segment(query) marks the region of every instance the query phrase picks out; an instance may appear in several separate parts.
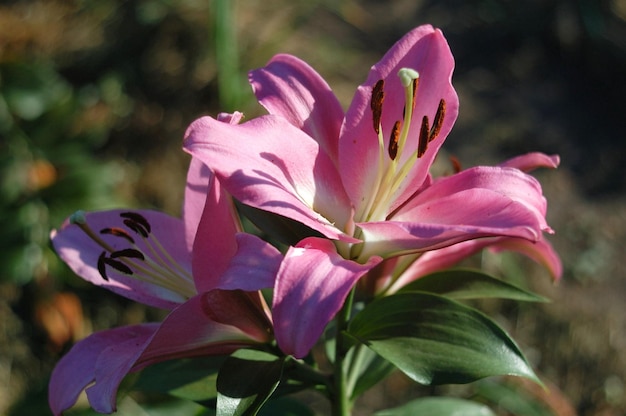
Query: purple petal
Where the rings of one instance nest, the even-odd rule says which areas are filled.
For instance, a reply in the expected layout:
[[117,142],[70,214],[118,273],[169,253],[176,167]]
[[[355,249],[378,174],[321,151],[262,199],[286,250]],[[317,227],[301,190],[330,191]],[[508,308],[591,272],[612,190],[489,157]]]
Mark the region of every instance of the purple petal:
[[282,54],[272,58],[265,67],[249,72],[249,79],[258,101],[272,114],[281,116],[316,140],[324,152],[336,163],[339,132],[343,118],[343,110],[338,100],[326,82],[318,73],[307,64],[294,56]]
[[[394,123],[402,120],[405,101],[404,90],[397,75],[400,68],[410,68],[419,72],[419,83],[407,146],[400,159],[402,163],[416,150],[422,117],[428,115],[431,125],[441,99],[446,101],[446,113],[439,135],[429,144],[426,152],[416,163],[404,181],[404,186],[397,191],[390,212],[402,204],[424,181],[437,152],[451,129],[458,114],[458,98],[451,84],[451,78],[454,65],[454,60],[447,43],[440,30],[427,25],[418,27],[399,40],[371,70],[366,82],[359,87],[349,108],[342,128],[339,146],[339,163],[342,180],[357,213],[362,204],[375,187],[376,173],[375,167],[379,165],[379,147],[377,135],[373,128],[373,120],[370,104],[373,86],[381,79],[385,81],[384,88],[385,96],[382,108],[382,133],[385,140],[385,150],[388,145]],[[385,155],[385,164],[391,160]]]
[[[96,373],[101,371],[97,366],[102,365],[118,372],[117,378],[121,381],[142,351],[146,343],[158,328],[158,324],[141,324],[143,325],[128,326],[94,333],[76,344],[57,364],[52,373],[49,385],[49,404],[54,415],[59,415],[65,410],[73,406],[81,392],[97,378]],[[103,396],[90,397],[90,403],[95,410],[104,413],[110,413],[115,411],[116,394],[119,381],[103,390]],[[105,351],[111,347],[115,347],[115,368],[107,363],[99,362],[98,357]]]
[[355,241],[342,231],[351,227],[351,208],[337,172],[332,161],[313,139],[280,117],[264,116],[239,125],[231,125],[206,117],[196,120],[187,130],[184,148],[208,165],[216,174],[230,193],[242,203],[294,219],[320,232],[329,238]]
[[[130,275],[111,267],[104,265],[104,277],[99,270],[99,259],[103,252],[109,258],[110,252],[90,237],[77,224],[71,224],[68,219],[59,230],[53,230],[51,234],[52,243],[59,256],[65,261],[76,274],[95,285],[104,287],[118,294],[139,302],[159,308],[172,309],[196,293],[191,277],[191,255],[186,247],[184,227],[182,221],[156,211],[142,210],[131,211],[146,219],[151,228],[146,239],[141,234],[143,227],[134,230],[126,225],[124,215],[130,210],[119,210],[85,213],[86,224],[98,238],[102,240],[113,252],[129,248],[143,252],[147,260],[134,259],[126,260],[118,258],[117,261],[125,260],[134,272]],[[163,278],[163,282],[154,281],[153,276],[141,271],[149,269]],[[102,230],[121,229],[127,236],[113,235]]]
[[332,241],[316,238],[308,238],[288,250],[278,275],[274,294],[273,311],[276,339],[282,351],[298,358],[305,357],[317,341],[328,323],[341,308],[349,292],[360,277],[379,263],[381,259],[373,256],[366,264],[360,264],[343,258],[337,253]]

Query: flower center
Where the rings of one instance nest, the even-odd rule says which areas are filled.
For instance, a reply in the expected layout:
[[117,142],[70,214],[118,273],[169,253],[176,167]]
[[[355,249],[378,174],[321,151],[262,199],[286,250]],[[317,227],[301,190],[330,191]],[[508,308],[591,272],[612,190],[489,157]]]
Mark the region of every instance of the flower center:
[[[103,228],[97,233],[89,226],[84,212],[78,211],[70,217],[70,222],[76,225],[96,243],[103,249],[97,261],[97,268],[102,278],[106,281],[110,280],[107,272],[109,268],[144,282],[159,286],[188,298],[196,294],[193,276],[173,258],[154,235],[149,221],[143,216],[135,212],[121,212],[119,216],[122,224]],[[127,244],[127,248],[117,249],[103,239],[104,234],[123,240]]]
[[389,214],[389,210],[397,191],[419,158],[424,155],[429,144],[439,135],[446,111],[446,100],[440,99],[431,127],[430,121],[427,115],[423,115],[419,129],[417,148],[408,157],[404,157],[407,150],[407,141],[411,128],[411,123],[414,113],[419,82],[419,72],[409,68],[402,68],[397,72],[405,92],[405,103],[402,117],[393,124],[387,146],[385,146],[385,138],[383,134],[382,117],[383,104],[385,96],[384,87],[385,81],[381,79],[375,85],[372,90],[370,105],[373,117],[373,127],[379,141],[379,160],[377,170],[376,185],[371,197],[356,216],[362,222],[385,220]]

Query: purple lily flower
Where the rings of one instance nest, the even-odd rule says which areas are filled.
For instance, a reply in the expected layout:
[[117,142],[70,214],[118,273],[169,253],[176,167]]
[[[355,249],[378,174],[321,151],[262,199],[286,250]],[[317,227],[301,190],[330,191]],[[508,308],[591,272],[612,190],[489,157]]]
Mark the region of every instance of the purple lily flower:
[[66,221],[60,229],[52,232],[52,242],[58,254],[78,275],[91,282],[133,300],[171,311],[162,322],[133,325],[97,332],[77,343],[58,363],[52,374],[49,386],[49,404],[54,414],[59,415],[75,403],[80,393],[85,389],[91,406],[100,413],[115,412],[117,388],[125,375],[154,363],[174,358],[228,354],[240,348],[270,342],[273,338],[272,320],[259,289],[272,287],[282,256],[274,247],[254,236],[239,232],[240,228],[233,211],[232,201],[209,170],[198,159],[192,159],[188,174],[182,220],[158,212],[145,210],[118,210],[76,214]]
[[[233,196],[244,204],[296,220],[334,241],[334,250],[326,249],[326,262],[339,258],[352,264],[332,278],[344,281],[332,295],[333,310],[338,310],[353,283],[384,259],[436,250],[478,238],[505,238],[522,239],[534,243],[542,241],[542,232],[552,232],[545,219],[546,204],[539,182],[515,166],[475,167],[434,181],[428,171],[458,115],[458,97],[451,83],[454,60],[444,36],[438,29],[425,25],[414,29],[397,42],[371,70],[365,83],[358,87],[350,106],[345,114],[327,83],[306,63],[290,55],[277,55],[263,68],[251,72],[249,78],[258,100],[271,113],[240,124],[223,124],[210,117],[202,117],[187,129],[184,148],[210,167]],[[311,256],[319,256],[326,243],[308,241],[294,252],[308,261],[290,261],[294,253],[288,252],[277,279],[276,292],[284,294],[275,298],[273,308],[282,315],[293,314],[310,299],[300,289],[300,280],[317,273],[309,265],[307,250],[316,250]],[[300,357],[303,352],[287,345],[297,334],[291,326],[291,331],[276,336],[282,349]],[[327,322],[320,319],[306,323],[310,334],[320,334]],[[320,286],[330,280],[319,277]]]

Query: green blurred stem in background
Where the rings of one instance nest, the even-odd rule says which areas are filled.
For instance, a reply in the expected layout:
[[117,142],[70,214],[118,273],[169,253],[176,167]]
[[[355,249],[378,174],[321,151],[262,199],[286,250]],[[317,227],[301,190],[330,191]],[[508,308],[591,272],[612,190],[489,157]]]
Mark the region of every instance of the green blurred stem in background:
[[238,58],[238,50],[234,10],[237,1],[231,0],[212,0],[211,4],[213,12],[210,14],[213,20],[215,57],[217,70],[217,76],[220,108],[224,111],[231,112],[240,108],[242,98],[242,89]]

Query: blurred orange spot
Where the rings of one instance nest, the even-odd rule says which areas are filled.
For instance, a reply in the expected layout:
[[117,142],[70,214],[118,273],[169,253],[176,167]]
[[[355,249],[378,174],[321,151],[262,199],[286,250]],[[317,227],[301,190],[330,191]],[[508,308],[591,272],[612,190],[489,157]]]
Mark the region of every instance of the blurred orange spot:
[[53,348],[59,350],[70,341],[74,342],[84,337],[85,333],[84,319],[81,302],[77,296],[71,293],[57,293],[51,299],[40,302],[36,305],[35,318],[38,324],[44,329]]

